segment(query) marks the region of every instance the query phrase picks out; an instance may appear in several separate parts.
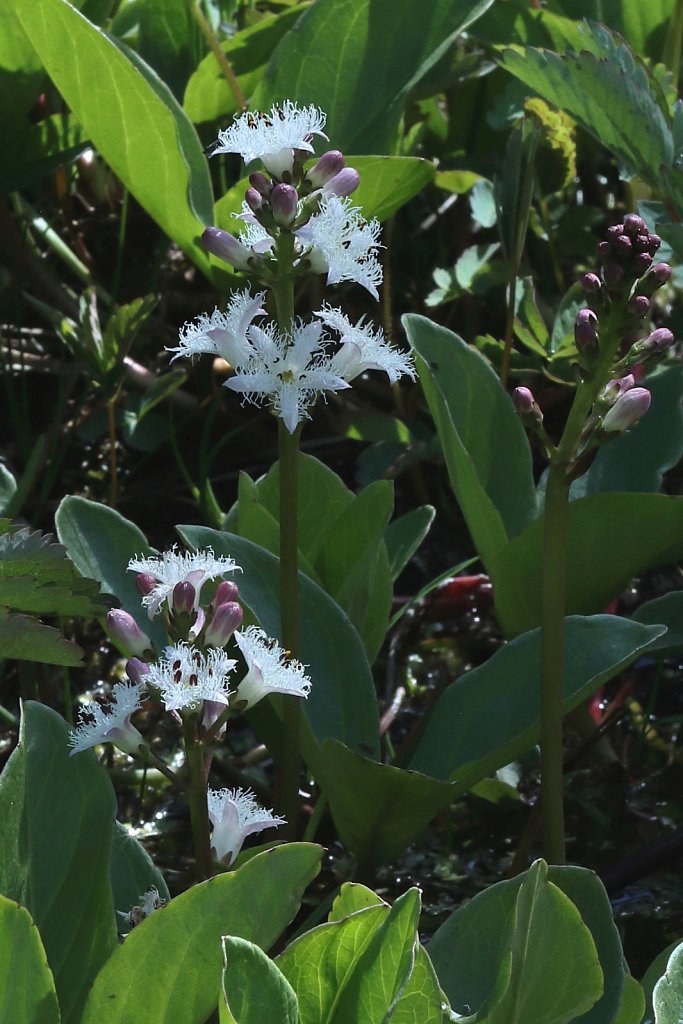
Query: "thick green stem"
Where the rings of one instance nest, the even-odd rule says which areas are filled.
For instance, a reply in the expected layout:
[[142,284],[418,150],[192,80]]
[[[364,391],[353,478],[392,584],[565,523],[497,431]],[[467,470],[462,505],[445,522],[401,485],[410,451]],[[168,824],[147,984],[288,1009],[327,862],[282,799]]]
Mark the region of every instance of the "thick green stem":
[[569,498],[571,479],[570,470],[580,445],[582,432],[595,400],[605,384],[614,361],[620,339],[623,309],[616,305],[601,325],[600,356],[589,380],[580,382],[558,447],[552,451],[546,488],[542,605],[540,724],[541,756],[541,802],[544,855],[550,863],[565,863],[564,817],[563,810],[563,739],[562,734],[564,675],[564,656]]
[[545,857],[550,863],[565,864],[563,796],[563,729],[564,624],[567,562],[567,536],[569,483],[565,464],[559,463],[550,466],[546,492],[544,538],[543,610],[541,652],[541,699],[540,722],[541,750],[541,805],[543,820],[543,844]]
[[[281,637],[283,646],[293,656],[297,656],[299,651],[298,543],[297,534],[297,482],[299,428],[291,435],[281,419],[279,425],[280,533],[280,581]],[[287,838],[292,839],[296,836],[299,805],[299,797],[301,706],[299,699],[291,697],[282,699],[283,725],[283,752],[279,785],[279,801],[288,824],[286,830]]]
[[184,721],[183,726],[186,760],[188,771],[188,797],[198,880],[202,881],[212,876],[212,862],[210,840],[210,823],[208,814],[207,791],[204,757],[204,746],[198,741],[196,721]]
[[[299,648],[298,540],[297,535],[298,511],[298,460],[300,425],[291,435],[281,418],[278,422],[280,510],[280,575],[279,584],[282,646],[294,657],[298,657]],[[278,803],[287,822],[284,832],[286,839],[296,838],[299,807],[299,778],[301,765],[300,744],[301,712],[300,700],[285,697],[282,701],[283,725],[283,749],[277,789]],[[279,332],[289,335],[292,331],[294,315],[294,288],[293,283],[294,235],[283,231],[279,237],[276,251],[278,264],[277,281],[273,288],[276,304]]]

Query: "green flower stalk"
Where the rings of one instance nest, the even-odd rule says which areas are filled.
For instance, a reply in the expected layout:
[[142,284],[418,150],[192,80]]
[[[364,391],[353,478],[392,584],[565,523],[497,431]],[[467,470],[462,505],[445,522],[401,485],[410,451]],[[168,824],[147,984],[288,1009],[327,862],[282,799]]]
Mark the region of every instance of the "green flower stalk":
[[644,367],[662,357],[674,341],[672,333],[660,328],[641,341],[636,341],[639,324],[650,310],[649,297],[671,276],[668,264],[652,264],[661,239],[649,232],[642,218],[629,214],[622,223],[609,229],[606,240],[598,246],[603,273],[586,273],[582,282],[588,305],[577,314],[575,326],[579,378],[573,403],[561,439],[555,446],[544,431],[542,412],[528,388],[518,388],[512,398],[525,425],[538,434],[549,460],[545,505],[542,610],[540,723],[541,747],[541,798],[544,856],[552,863],[565,863],[563,788],[564,621],[566,609],[568,514],[571,482],[588,469],[601,445],[632,427],[647,411],[651,400],[647,388],[635,387],[635,376],[623,372],[634,365]]

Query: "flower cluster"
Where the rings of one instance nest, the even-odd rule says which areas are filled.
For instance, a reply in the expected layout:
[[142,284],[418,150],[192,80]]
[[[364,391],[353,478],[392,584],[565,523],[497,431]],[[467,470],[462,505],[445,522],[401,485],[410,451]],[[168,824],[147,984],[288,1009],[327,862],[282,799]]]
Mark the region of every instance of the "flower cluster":
[[[133,656],[127,663],[128,680],[114,685],[107,703],[90,703],[81,709],[78,722],[70,737],[72,754],[109,742],[130,755],[146,753],[144,738],[130,720],[146,701],[159,703],[178,720],[195,718],[201,735],[219,736],[225,728],[228,716],[247,710],[272,693],[306,698],[312,686],[303,664],[289,657],[277,641],[256,626],[240,629],[243,617],[237,585],[220,577],[242,571],[233,559],[215,555],[211,549],[183,553],[174,548],[160,556],[132,557],[127,568],[137,573],[136,581],[149,617],[162,616],[173,641],[158,657],[145,661]],[[282,821],[259,809],[251,794],[237,790],[210,794],[210,806],[214,830],[214,843],[219,859],[234,858],[245,836]],[[108,615],[109,632],[124,649],[140,656],[153,656],[153,644],[128,612],[116,610]],[[210,602],[202,602],[202,589],[207,582],[221,579]],[[239,659],[230,657],[224,648],[233,639]],[[242,675],[236,674],[241,662]]]
[[[342,152],[330,149],[307,170],[303,162],[313,151],[313,136],[324,136],[325,114],[313,106],[299,108],[289,101],[267,113],[244,113],[220,134],[212,153],[239,153],[247,165],[259,158],[268,172],[253,171],[240,218],[245,226],[237,237],[217,227],[208,227],[201,238],[206,249],[239,270],[245,271],[267,286],[272,286],[281,270],[278,261],[278,247],[286,236],[292,275],[325,273],[329,285],[345,282],[359,283],[377,299],[383,273],[378,258],[380,226],[377,220],[366,221],[349,197],[361,179],[356,169],[346,167]],[[350,387],[350,382],[369,370],[385,371],[393,384],[402,376],[416,377],[410,356],[390,346],[381,332],[361,319],[354,324],[339,310],[325,304],[309,323],[297,319],[284,328],[261,320],[265,315],[265,292],[242,291],[232,296],[225,311],[217,309],[183,326],[177,346],[170,349],[175,358],[206,353],[224,358],[235,372],[225,386],[242,395],[245,402],[267,403],[292,434],[318,398]]]

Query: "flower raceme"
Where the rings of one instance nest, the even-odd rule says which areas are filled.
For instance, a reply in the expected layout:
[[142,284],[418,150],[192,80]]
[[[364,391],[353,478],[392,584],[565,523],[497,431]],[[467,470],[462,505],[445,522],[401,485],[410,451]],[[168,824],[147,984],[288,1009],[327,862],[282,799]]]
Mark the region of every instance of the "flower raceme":
[[243,395],[245,401],[257,403],[267,402],[292,434],[302,419],[309,418],[309,409],[320,396],[348,388],[351,381],[368,370],[384,370],[393,384],[402,376],[416,377],[410,357],[389,345],[380,329],[374,329],[361,318],[355,325],[339,310],[327,305],[315,313],[317,320],[309,324],[296,320],[290,336],[282,333],[272,323],[261,326],[250,322],[239,344],[232,340],[232,323],[248,308],[256,312],[263,300],[262,292],[252,300],[247,291],[233,296],[227,313],[216,311],[210,316],[202,315],[195,322],[186,324],[180,336],[180,344],[172,350],[175,358],[203,353],[214,354],[219,346],[237,373],[224,386]]

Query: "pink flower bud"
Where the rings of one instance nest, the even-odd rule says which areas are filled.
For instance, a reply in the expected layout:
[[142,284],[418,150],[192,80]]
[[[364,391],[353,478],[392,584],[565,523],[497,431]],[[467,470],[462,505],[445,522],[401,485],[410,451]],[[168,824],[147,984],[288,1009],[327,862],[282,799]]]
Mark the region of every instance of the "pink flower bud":
[[581,280],[581,284],[584,292],[587,295],[594,295],[599,294],[602,290],[602,283],[598,275],[589,271],[588,273],[584,274]]
[[543,421],[543,414],[532,392],[528,387],[521,386],[514,389],[511,396],[516,410],[521,419],[527,426],[540,425]]
[[658,235],[654,233],[650,233],[649,238],[649,251],[653,256],[658,251],[661,246],[662,239]]
[[196,591],[194,586],[185,580],[176,584],[173,590],[172,607],[172,611],[176,614],[189,614],[194,611],[196,596]]
[[292,186],[288,184],[280,183],[273,188],[270,198],[274,220],[280,226],[285,228],[290,227],[296,218],[298,203],[298,195],[296,189]]
[[345,162],[343,154],[339,151],[335,150],[330,150],[323,154],[321,157],[306,174],[306,178],[315,189],[319,188],[325,185],[328,181],[336,176],[344,167]]
[[670,265],[664,262],[660,262],[653,265],[646,276],[638,283],[638,292],[647,296],[651,296],[657,289],[661,287],[670,279],[672,272]]
[[624,394],[633,387],[635,383],[635,378],[631,373],[621,378],[617,378],[610,381],[605,386],[600,397],[601,401],[613,405],[620,396]]
[[609,242],[613,241],[619,236],[624,234],[624,227],[623,223],[611,226],[607,229],[606,233],[606,237]]
[[650,307],[650,301],[645,295],[634,295],[629,301],[627,305],[627,311],[637,318],[643,318],[648,314]]
[[630,238],[626,235],[620,235],[615,238],[612,243],[615,251],[621,256],[629,256],[631,253],[633,248],[633,244]]
[[598,334],[597,330],[598,318],[594,311],[588,308],[584,308],[578,311],[575,321],[574,334],[577,347],[581,350],[593,350],[597,348],[598,344]]
[[267,197],[270,193],[272,186],[272,182],[266,175],[259,171],[249,174],[249,181],[251,186],[263,196]]
[[126,664],[126,673],[131,682],[138,684],[142,683],[149,670],[149,665],[145,662],[136,657],[132,657]]
[[239,589],[235,583],[231,581],[222,580],[218,585],[212,603],[212,608],[216,609],[219,605],[237,600],[239,593]]
[[107,627],[110,637],[125,651],[135,655],[142,655],[153,647],[149,637],[143,632],[129,613],[122,609],[112,609],[107,613],[106,620]]
[[250,209],[254,212],[258,212],[261,208],[263,204],[263,197],[257,189],[250,187],[245,191],[245,200]]
[[633,238],[639,234],[643,234],[647,232],[647,227],[644,220],[639,216],[635,214],[627,214],[624,218],[623,226],[625,234]]
[[360,183],[360,173],[354,168],[349,167],[344,169],[326,183],[324,190],[325,193],[332,193],[341,197],[347,196],[353,193]]
[[157,586],[157,581],[155,577],[147,573],[141,573],[136,576],[135,581],[137,590],[142,598],[146,596]]
[[623,433],[639,421],[649,408],[651,400],[650,392],[646,388],[632,387],[619,397],[611,409],[607,412],[602,421],[602,431],[610,433]]
[[217,606],[205,632],[205,642],[211,646],[221,647],[225,646],[236,629],[241,625],[243,618],[243,609],[237,602],[229,601]]
[[250,261],[253,257],[253,253],[236,238],[228,232],[215,227],[207,227],[201,237],[201,244],[209,252],[238,269],[247,270]]
[[635,272],[638,277],[642,276],[649,268],[652,263],[652,257],[649,252],[641,252],[636,254],[633,263]]

